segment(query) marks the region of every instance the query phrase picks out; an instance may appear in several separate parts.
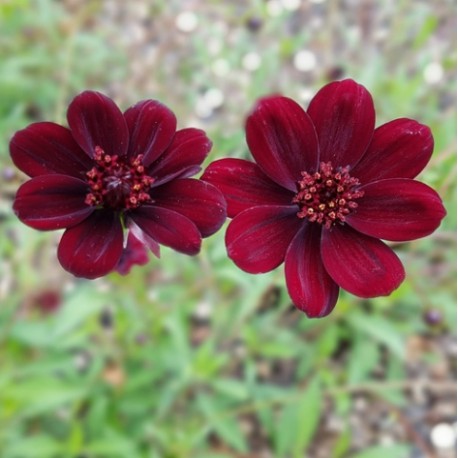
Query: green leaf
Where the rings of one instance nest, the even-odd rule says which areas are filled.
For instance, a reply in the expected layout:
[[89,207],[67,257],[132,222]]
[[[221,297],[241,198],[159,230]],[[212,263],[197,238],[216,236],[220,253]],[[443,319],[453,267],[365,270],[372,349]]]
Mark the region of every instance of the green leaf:
[[25,417],[33,416],[47,412],[50,412],[63,405],[83,399],[86,395],[87,388],[83,387],[73,387],[48,379],[41,380],[33,380],[29,383],[23,383],[9,387],[7,392],[2,395],[7,401],[14,401],[19,402],[24,406],[21,411],[21,415]]
[[237,451],[244,453],[248,451],[246,440],[240,428],[240,426],[236,418],[220,414],[219,407],[214,403],[214,399],[206,395],[199,395],[197,402],[202,412],[207,418],[212,430],[223,440]]
[[433,33],[436,29],[438,25],[438,16],[430,15],[424,19],[423,24],[420,30],[416,33],[414,42],[413,43],[413,48],[417,49],[421,47],[428,39]]
[[67,441],[67,448],[70,455],[74,456],[81,452],[84,445],[84,436],[83,427],[80,421],[73,421],[70,434]]
[[216,452],[210,452],[208,453],[200,454],[199,457],[202,458],[231,458],[234,456],[232,455]]
[[354,339],[354,343],[349,356],[347,371],[347,378],[348,384],[353,384],[358,383],[367,379],[370,373],[377,365],[380,359],[380,349],[376,342],[368,340],[360,334],[357,334]]
[[17,340],[22,343],[30,346],[39,348],[52,346],[54,340],[52,334],[52,325],[48,322],[32,322],[20,321],[14,325],[10,332],[10,337]]
[[118,435],[103,439],[98,439],[90,443],[85,447],[85,451],[98,457],[102,458],[119,458],[128,456],[134,458],[140,458],[140,455],[135,450],[135,445],[127,439]]
[[247,386],[242,382],[233,379],[225,378],[215,379],[212,384],[213,388],[220,393],[234,400],[242,401],[249,397],[249,392]]
[[380,316],[368,315],[360,313],[353,313],[346,318],[347,322],[358,331],[370,337],[374,340],[384,345],[396,356],[401,360],[405,360],[405,346],[404,341],[399,332],[393,325],[391,322]]
[[82,288],[68,298],[64,306],[48,320],[38,321],[18,321],[13,327],[11,331],[11,337],[16,339],[23,343],[31,346],[44,348],[56,345],[57,340],[60,346],[64,346],[72,336],[71,332],[82,324],[90,317],[97,314],[106,306],[107,298],[104,294],[97,292],[91,288]]
[[33,458],[52,458],[62,456],[62,444],[48,436],[42,434],[30,437],[22,437],[21,440],[3,450],[4,456],[8,457]]
[[53,339],[62,338],[66,336],[73,330],[78,327],[90,317],[96,315],[106,306],[107,301],[107,295],[97,291],[89,287],[81,287],[76,293],[69,297],[65,304],[54,317],[53,335]]
[[316,431],[321,415],[322,398],[321,389],[318,379],[316,378],[311,381],[302,395],[297,402],[292,402],[285,407],[279,419],[275,437],[276,452],[278,456],[286,456],[288,452],[293,453],[293,456],[298,458],[303,457]]
[[292,445],[298,432],[298,409],[296,403],[293,402],[286,405],[283,409],[278,419],[278,426],[275,432],[275,448],[277,456],[286,456],[292,449]]
[[345,430],[339,436],[333,447],[332,454],[332,458],[341,458],[345,456],[348,450],[351,445],[352,439],[352,434],[351,429],[347,426]]
[[323,359],[329,357],[336,349],[339,342],[340,335],[339,332],[339,326],[334,323],[330,323],[330,325],[325,328],[323,332],[320,336],[317,343],[318,351],[318,357]]
[[257,416],[266,434],[269,438],[276,437],[274,436],[276,425],[277,425],[274,413],[274,411],[270,405],[269,406],[260,408],[257,411]]
[[371,447],[350,457],[351,458],[408,458],[410,454],[411,448],[408,444],[394,444],[387,446],[382,446],[380,445]]
[[316,378],[310,382],[302,398],[298,404],[298,425],[299,429],[298,434],[294,442],[294,448],[295,456],[299,458],[303,456],[305,451],[308,447],[317,429],[321,415],[322,399],[321,389],[318,378]]

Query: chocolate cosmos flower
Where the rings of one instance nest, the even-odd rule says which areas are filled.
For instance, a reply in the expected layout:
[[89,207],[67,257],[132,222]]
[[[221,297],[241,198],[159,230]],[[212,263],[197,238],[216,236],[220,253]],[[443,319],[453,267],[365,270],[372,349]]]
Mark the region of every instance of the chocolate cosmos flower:
[[379,239],[402,241],[413,240],[430,234],[438,227],[445,213],[440,197],[429,187],[413,179],[429,161],[433,148],[433,139],[429,128],[411,119],[396,119],[375,129],[375,112],[371,96],[365,88],[351,80],[330,83],[320,90],[311,102],[306,112],[291,99],[279,96],[265,97],[257,103],[246,124],[247,143],[256,163],[238,159],[224,159],[211,163],[201,178],[221,189],[228,203],[228,215],[233,218],[226,232],[226,243],[229,257],[242,269],[250,273],[268,272],[284,262],[287,288],[295,305],[311,317],[320,317],[329,314],[337,302],[340,287],[360,297],[372,297],[390,294],[404,279],[403,265],[393,251]]
[[[202,238],[211,235],[220,228],[226,217],[224,196],[213,186],[203,181],[187,178],[196,173],[211,148],[211,143],[203,131],[191,128],[176,131],[176,118],[170,110],[159,102],[151,100],[141,101],[122,113],[112,100],[97,92],[85,91],[70,103],[67,114],[69,129],[51,122],[35,123],[16,133],[10,143],[11,156],[16,166],[32,178],[19,188],[13,207],[16,214],[26,224],[38,230],[66,229],[58,246],[58,259],[65,269],[77,276],[92,278],[103,276],[119,266],[119,271],[126,273],[133,263],[143,263],[144,259],[133,245],[139,239],[159,257],[159,244],[163,244],[183,253],[193,255],[199,252]],[[124,237],[124,227],[134,235],[130,238]],[[123,240],[129,240],[125,254]]]
[[134,235],[133,231],[129,231],[127,239],[125,243],[125,247],[122,253],[121,257],[116,266],[116,271],[122,275],[126,275],[130,272],[131,268],[135,265],[143,265],[147,264],[149,259],[147,251],[143,242]]

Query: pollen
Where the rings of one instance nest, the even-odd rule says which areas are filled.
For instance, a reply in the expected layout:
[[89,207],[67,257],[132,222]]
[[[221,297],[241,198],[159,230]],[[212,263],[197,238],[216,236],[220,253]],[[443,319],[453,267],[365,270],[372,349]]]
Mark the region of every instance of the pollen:
[[136,208],[145,203],[151,203],[152,199],[149,192],[154,179],[146,174],[145,168],[142,164],[143,155],[139,155],[129,162],[129,161],[116,155],[107,155],[101,147],[97,146],[95,148],[94,160],[95,164],[93,168],[86,173],[86,179],[89,189],[84,202],[88,205],[120,211],[129,209]]
[[358,205],[356,200],[363,196],[364,192],[359,189],[361,184],[357,178],[349,176],[349,167],[340,167],[335,170],[330,162],[326,163],[322,162],[318,171],[312,174],[305,171],[301,172],[302,178],[297,184],[298,190],[292,202],[297,204],[299,208],[297,216],[302,219],[304,218],[311,222],[320,224],[329,229],[336,224],[345,222],[346,216],[356,209]]

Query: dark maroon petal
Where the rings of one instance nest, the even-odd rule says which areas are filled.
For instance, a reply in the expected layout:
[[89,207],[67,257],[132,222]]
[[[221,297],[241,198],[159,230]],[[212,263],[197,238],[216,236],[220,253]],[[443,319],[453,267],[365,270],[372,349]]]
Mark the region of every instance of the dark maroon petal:
[[148,236],[152,238],[161,244],[172,248],[177,251],[190,255],[195,255],[200,251],[201,241],[201,235],[195,224],[188,218],[172,210],[167,209],[150,205],[144,205],[131,213],[130,217],[140,228]]
[[405,275],[403,267],[398,257],[389,247],[379,240],[357,232],[345,224],[344,226],[335,226],[330,230],[323,230],[322,235],[321,251],[324,265],[328,273],[339,286],[357,296],[364,297],[372,297],[388,295],[401,285]]
[[201,178],[203,180],[215,185],[223,194],[227,201],[228,216],[232,218],[242,211],[254,206],[265,205],[286,205],[291,204],[294,194],[282,187],[278,185],[265,175],[259,167],[255,163],[240,159],[233,159],[229,158],[219,160],[212,163],[208,166]]
[[325,162],[331,161],[334,166],[351,166],[357,163],[365,152],[374,132],[375,122],[375,112],[371,94],[363,87],[352,80],[348,79],[340,82],[333,82],[323,87],[312,100],[307,111],[311,118],[315,127],[319,141],[320,153],[320,161]]
[[23,184],[18,191],[13,206],[15,213],[22,222],[38,230],[51,230],[71,227],[86,219],[95,209],[85,203],[85,196],[88,192],[87,183],[76,178],[65,175],[52,174],[35,177]]
[[324,268],[321,258],[320,246],[321,226],[317,224],[305,224],[296,235],[290,245],[286,253],[285,264],[285,274],[288,291],[291,298],[296,307],[303,311],[310,317],[322,317],[328,315],[333,309],[337,301],[339,293],[339,287],[332,279]]
[[284,261],[287,248],[303,223],[296,215],[297,209],[290,206],[258,206],[243,211],[234,218],[229,225],[225,237],[228,254],[238,267],[247,272],[255,274],[267,272],[274,269]]
[[123,232],[119,215],[110,211],[100,210],[94,212],[91,216],[76,226],[70,228],[65,231],[59,244],[58,251],[58,258],[62,266],[69,272],[78,277],[82,277],[92,279],[106,275],[115,268],[121,256],[123,248]]
[[367,184],[360,189],[364,192],[364,196],[357,200],[358,206],[352,213],[347,216],[346,222],[356,230],[370,236],[395,241],[407,241],[423,237],[430,234],[438,227],[446,212],[439,195],[427,185],[414,180],[399,178],[378,181]]
[[116,266],[115,270],[122,275],[127,275],[130,271],[134,265],[145,265],[148,261],[148,254],[142,241],[136,238],[134,234],[130,231],[128,235],[127,242],[126,246],[123,251],[120,260]]
[[147,166],[160,156],[171,143],[175,134],[176,126],[176,118],[173,112],[164,105],[157,101],[153,100],[144,100],[129,108],[124,114],[130,134],[130,140],[128,154],[132,159],[141,154],[144,155],[143,160],[143,164]]
[[191,220],[197,227],[204,238],[216,232],[222,225],[226,218],[226,203],[224,197],[218,189],[210,184],[200,180],[187,178],[174,180],[164,185],[154,189],[152,195],[155,205],[169,209],[179,213]]
[[178,177],[183,178],[191,176],[200,170],[200,165],[204,160],[210,151],[213,143],[209,140],[204,131],[193,128],[188,128],[177,131],[172,143],[169,147],[149,168],[149,175],[155,178],[155,182],[152,187],[157,186]]
[[126,155],[129,141],[129,134],[126,122],[122,113],[115,103],[108,97],[98,92],[90,91],[85,91],[73,99],[69,106],[67,113],[68,123],[73,136],[82,149],[92,158],[94,155],[95,147],[98,146],[102,148],[106,154],[124,156]]
[[157,241],[150,237],[144,232],[129,218],[127,225],[130,232],[132,232],[133,236],[143,243],[157,258],[160,258],[160,246]]
[[421,172],[429,161],[433,152],[434,142],[430,129],[414,120],[401,118],[382,125],[375,130],[374,135],[366,153],[351,171],[352,176],[359,178],[362,183],[366,183],[382,179],[393,178],[413,178]]
[[71,134],[70,130],[57,124],[49,122],[33,123],[26,128],[17,132],[11,140],[10,145],[11,156],[14,163],[17,167],[31,177],[48,174],[55,173],[68,175],[76,177],[84,177],[84,173],[92,167],[92,160],[78,145]]
[[256,162],[267,175],[278,184],[292,191],[296,191],[296,183],[301,177],[301,171],[315,171],[318,164],[318,144],[315,129],[307,113],[295,102],[288,98],[280,96],[270,96],[259,100],[246,123],[246,139],[251,152]]

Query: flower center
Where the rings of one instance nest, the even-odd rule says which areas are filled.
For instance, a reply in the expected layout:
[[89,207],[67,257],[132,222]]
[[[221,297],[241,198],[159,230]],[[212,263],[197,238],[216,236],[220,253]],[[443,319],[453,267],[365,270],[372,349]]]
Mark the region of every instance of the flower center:
[[139,155],[128,163],[116,155],[111,156],[105,153],[101,147],[96,145],[94,159],[95,165],[86,175],[90,190],[86,196],[85,203],[92,206],[100,206],[111,209],[118,210],[137,208],[144,203],[152,202],[149,191],[154,179],[146,174],[142,161],[143,155]]
[[357,189],[360,184],[359,180],[349,175],[349,167],[333,169],[331,162],[324,163],[322,162],[317,172],[310,174],[307,172],[301,172],[302,178],[298,183],[298,191],[292,202],[298,204],[300,211],[296,214],[300,218],[306,218],[311,222],[315,222],[324,225],[327,229],[339,222],[343,223],[347,215],[359,205],[354,201],[363,196],[364,192]]

